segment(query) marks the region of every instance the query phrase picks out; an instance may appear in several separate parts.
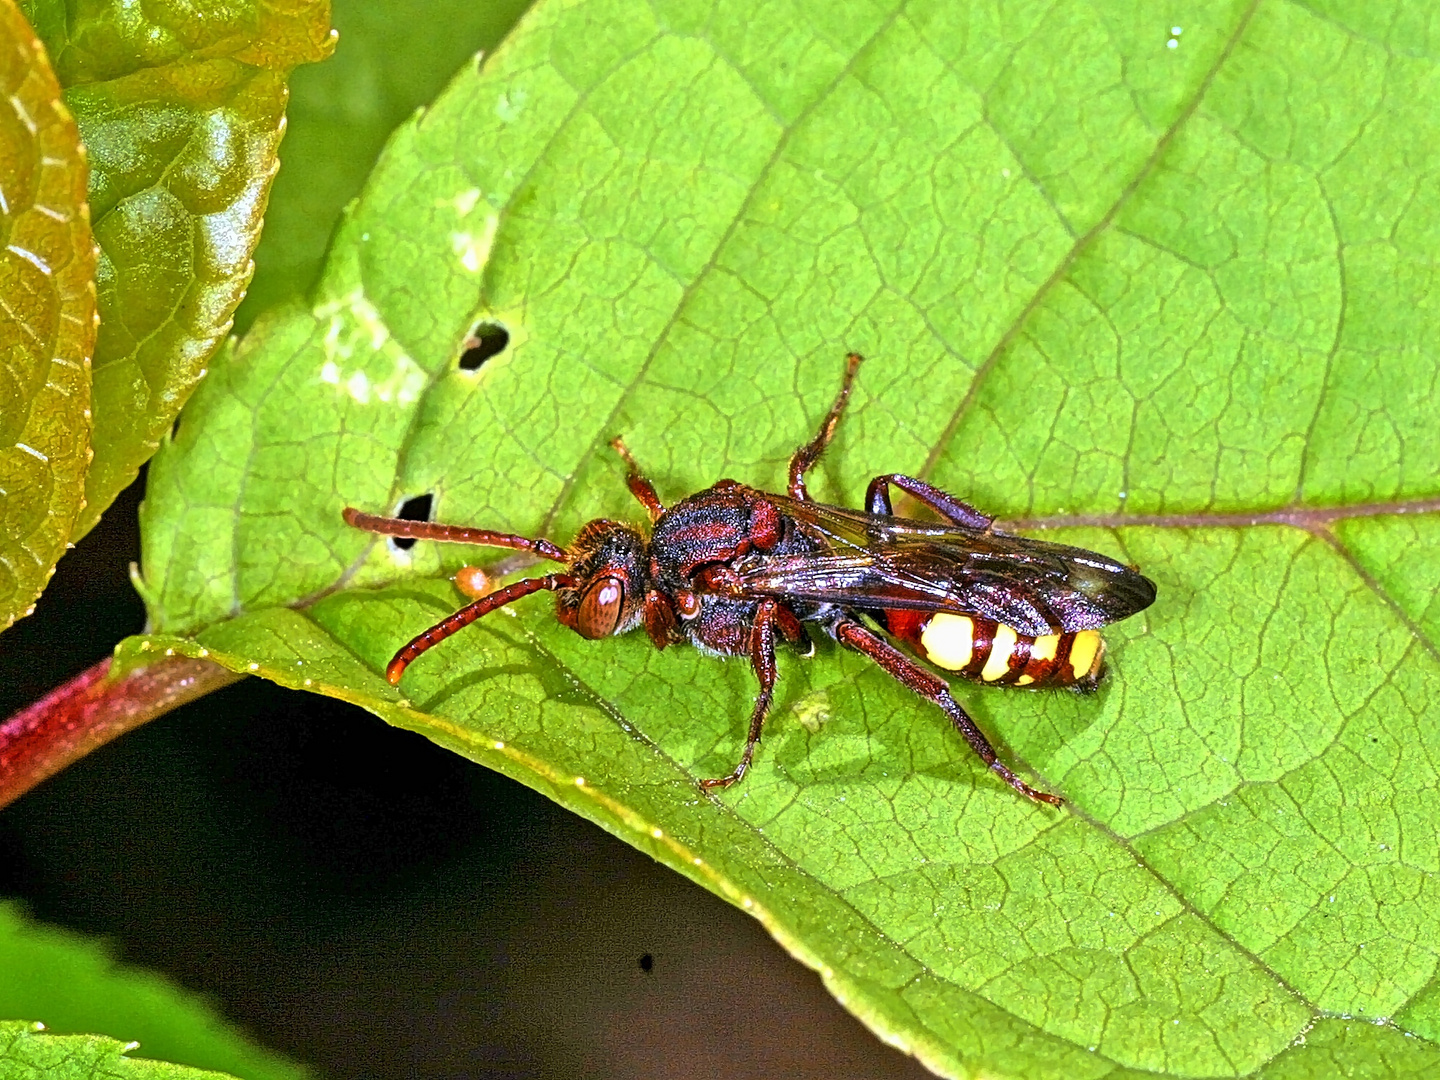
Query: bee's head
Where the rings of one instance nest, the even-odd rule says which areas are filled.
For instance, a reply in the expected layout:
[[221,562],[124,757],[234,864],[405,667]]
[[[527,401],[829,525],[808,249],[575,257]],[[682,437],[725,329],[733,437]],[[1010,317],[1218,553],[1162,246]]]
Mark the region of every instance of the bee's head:
[[587,639],[596,639],[625,633],[639,624],[643,616],[645,594],[648,588],[648,544],[634,528],[601,518],[585,525],[567,551],[569,566],[568,574],[575,579],[575,585],[557,590],[557,619]]

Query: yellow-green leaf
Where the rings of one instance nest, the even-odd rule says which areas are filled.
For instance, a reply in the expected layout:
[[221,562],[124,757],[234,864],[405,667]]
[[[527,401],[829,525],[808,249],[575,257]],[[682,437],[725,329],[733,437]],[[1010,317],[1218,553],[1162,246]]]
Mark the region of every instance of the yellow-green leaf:
[[90,201],[99,245],[98,292],[102,321],[94,363],[95,459],[87,480],[87,504],[76,531],[85,533],[155,450],[225,334],[248,282],[284,123],[287,77],[292,66],[322,59],[332,47],[328,0],[278,5],[256,0],[205,6],[171,2],[132,4],[118,0],[76,7],[53,0],[34,0],[26,7],[52,54],[91,161]]
[[43,46],[11,0],[0,0],[0,477],[0,630],[30,611],[70,540],[84,503],[84,479],[91,452],[91,357],[95,341],[95,252],[86,200],[87,166],[74,121],[61,99],[60,88]]

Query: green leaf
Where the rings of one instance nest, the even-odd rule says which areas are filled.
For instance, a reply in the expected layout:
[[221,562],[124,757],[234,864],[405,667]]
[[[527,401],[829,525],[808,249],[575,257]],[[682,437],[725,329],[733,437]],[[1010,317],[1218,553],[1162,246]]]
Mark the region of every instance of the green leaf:
[[290,76],[286,134],[281,150],[282,167],[276,177],[266,214],[267,225],[255,253],[256,273],[234,319],[237,331],[247,330],[258,314],[280,302],[307,293],[319,274],[327,243],[345,205],[357,196],[389,133],[420,105],[433,99],[453,72],[478,51],[492,49],[525,9],[528,0],[358,0],[335,2],[333,16],[340,44],[329,62],[297,68]]
[[0,1021],[0,1074],[8,1080],[159,1080],[225,1080],[225,1074],[161,1062],[135,1059],[126,1056],[137,1044],[126,1044],[104,1036],[86,1035],[52,1035],[43,1033],[43,1025],[16,1021]]
[[[129,643],[122,664],[166,648],[350,700],[537,788],[753,913],[875,1030],[947,1075],[1058,1077],[1399,1074],[1440,1070],[1437,732],[1440,439],[1434,261],[1440,202],[1428,148],[1440,140],[1440,84],[1423,8],[1200,4],[1179,19],[1161,5],[1046,4],[995,12],[972,5],[746,5],[545,0],[480,71],[467,68],[428,112],[400,129],[335,241],[316,303],[264,317],[204,386],[154,467],[144,515],[144,588],[158,637]],[[558,626],[542,597],[493,616],[416,661],[398,694],[381,675],[395,648],[461,602],[442,574],[484,554],[423,544],[402,552],[340,524],[343,505],[383,512],[432,492],[435,518],[568,540],[588,517],[640,518],[607,440],[622,433],[668,503],[729,475],[772,490],[834,396],[847,348],[870,357],[814,491],[852,506],[877,472],[917,472],[992,512],[1137,563],[1160,584],[1156,606],[1109,631],[1114,675],[1093,698],[956,689],[980,723],[1069,805],[1059,812],[1027,804],[987,775],[941,717],[860,657],[825,648],[809,663],[782,656],[779,698],[751,776],[716,799],[695,784],[734,765],[756,684],[747,667],[631,638],[589,643]],[[511,346],[474,372],[455,363],[477,320],[504,324]]]
[[86,164],[74,121],[60,99],[60,88],[42,45],[11,0],[0,0],[0,181],[0,431],[0,630],[30,611],[66,547],[84,503],[84,474],[90,458],[90,361],[95,342],[95,252],[85,197]]
[[141,6],[114,0],[77,7],[54,0],[31,0],[26,8],[50,51],[92,162],[89,195],[100,253],[97,288],[102,322],[94,360],[95,454],[76,535],[85,533],[156,448],[226,334],[249,279],[284,121],[287,77],[292,66],[322,59],[333,45],[326,0],[280,5],[248,0],[197,10],[193,4],[169,1]]
[[[40,1016],[50,1032],[106,1032],[138,1040],[142,1055],[197,1067],[217,1069],[247,1080],[294,1080],[305,1075],[302,1069],[251,1043],[215,1015],[213,1008],[151,973],[119,966],[105,949],[74,934],[32,923],[12,905],[0,905],[0,1016]],[[102,1060],[118,1053],[118,1045],[105,1038],[86,1043],[47,1037],[28,1040],[53,1045],[90,1046]],[[0,1049],[0,1076],[12,1077],[3,1069],[8,1060]],[[10,1042],[12,1028],[0,1037],[0,1047]],[[198,1075],[185,1068],[175,1075]]]

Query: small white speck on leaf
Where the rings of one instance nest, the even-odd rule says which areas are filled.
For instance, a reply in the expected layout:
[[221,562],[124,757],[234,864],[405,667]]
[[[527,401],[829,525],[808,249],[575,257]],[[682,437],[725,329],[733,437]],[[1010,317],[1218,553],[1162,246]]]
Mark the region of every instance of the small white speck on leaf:
[[1183,32],[1183,28],[1179,26],[1172,26],[1171,30],[1171,34],[1176,37],[1180,36]]
[[477,188],[471,188],[456,194],[451,201],[451,205],[459,217],[467,216],[478,202],[481,196],[481,191]]
[[352,374],[345,384],[346,390],[355,401],[360,404],[368,404],[370,400],[370,385],[368,377],[363,371],[357,371]]
[[1178,48],[1178,39],[1172,38],[1166,42],[1167,48],[1174,49]]
[[498,97],[496,101],[495,112],[498,118],[504,123],[513,123],[519,118],[524,109],[529,95],[523,88],[512,87]]
[[502,741],[497,741],[493,744],[493,748],[498,751],[504,749],[505,745]]
[[467,231],[462,232],[458,231],[451,234],[452,249],[459,258],[462,267],[470,273],[477,274],[482,271],[488,260],[499,223],[499,216],[493,213],[487,216],[483,230],[477,235]]

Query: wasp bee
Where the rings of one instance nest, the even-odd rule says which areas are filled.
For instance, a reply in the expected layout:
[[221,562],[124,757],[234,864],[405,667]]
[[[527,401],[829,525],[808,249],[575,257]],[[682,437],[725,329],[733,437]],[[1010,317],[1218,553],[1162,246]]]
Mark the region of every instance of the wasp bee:
[[[935,703],[990,770],[1027,798],[1061,806],[1060,797],[1031,787],[1008,767],[931,666],[986,685],[1093,690],[1104,673],[1105,645],[1099,629],[1151,606],[1156,586],[1136,570],[1090,550],[998,532],[991,517],[922,480],[899,474],[883,474],[870,481],[863,512],[812,501],[804,478],[833,439],[862,358],[851,353],[839,394],[816,435],[791,456],[786,494],[761,491],[727,478],[667,508],[619,439],[611,443],[628,465],[627,486],[651,518],[649,537],[632,526],[604,519],[588,522],[567,549],[548,541],[472,528],[381,517],[346,508],[345,521],[358,528],[387,535],[511,548],[562,564],[560,572],[522,580],[482,596],[402,646],[387,668],[387,679],[397,686],[407,666],[425,651],[485,614],[539,590],[555,593],[557,619],[587,639],[605,638],[642,627],[658,649],[685,642],[717,655],[749,657],[760,687],[740,761],[727,776],[701,781],[706,790],[739,782],[752,762],[777,681],[776,648],[782,642],[809,655],[816,633],[866,656],[909,689]],[[924,505],[940,519],[938,523],[898,517],[891,506],[892,487]]]

